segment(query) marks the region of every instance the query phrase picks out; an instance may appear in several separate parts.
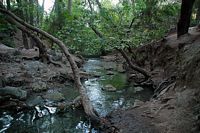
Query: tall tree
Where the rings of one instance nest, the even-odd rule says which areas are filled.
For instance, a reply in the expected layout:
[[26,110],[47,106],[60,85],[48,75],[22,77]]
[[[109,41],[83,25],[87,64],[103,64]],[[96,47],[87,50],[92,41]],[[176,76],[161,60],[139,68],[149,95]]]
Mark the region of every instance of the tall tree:
[[197,17],[196,18],[199,23],[199,29],[200,27],[200,0],[197,0],[196,4],[197,12]]
[[189,28],[190,24],[190,22],[192,11],[193,5],[195,1],[196,0],[182,0],[181,11],[180,17],[177,27],[177,36],[180,37],[180,36],[185,34],[188,33]]
[[72,14],[72,0],[68,0],[67,8],[69,16],[70,15]]
[[6,0],[7,8],[9,11],[11,7],[10,3],[10,0]]
[[29,0],[29,6],[30,20],[30,24],[33,25],[34,25],[34,4],[33,0]]
[[36,5],[37,9],[36,7],[37,11],[37,18],[36,25],[39,26],[40,19],[39,12],[39,4],[38,0],[36,0]]

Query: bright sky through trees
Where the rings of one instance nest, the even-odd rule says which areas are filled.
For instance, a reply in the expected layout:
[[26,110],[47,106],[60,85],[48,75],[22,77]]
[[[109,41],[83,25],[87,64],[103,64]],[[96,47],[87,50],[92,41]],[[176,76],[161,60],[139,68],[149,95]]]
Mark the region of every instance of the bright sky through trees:
[[[50,13],[51,10],[53,6],[55,0],[45,0],[44,6],[44,10],[48,13]],[[43,1],[44,0],[39,0],[39,4],[42,5]]]
[[[44,10],[48,13],[50,13],[50,11],[51,11],[55,0],[45,0],[44,6]],[[113,5],[115,5],[119,3],[119,0],[110,0]],[[39,4],[42,5],[43,0],[39,0]]]

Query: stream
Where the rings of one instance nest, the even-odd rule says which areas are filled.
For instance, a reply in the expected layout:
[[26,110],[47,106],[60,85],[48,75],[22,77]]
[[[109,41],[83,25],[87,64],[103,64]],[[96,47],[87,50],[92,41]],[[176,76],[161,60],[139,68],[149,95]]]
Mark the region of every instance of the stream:
[[[101,117],[105,116],[116,109],[123,108],[127,108],[133,106],[135,100],[137,99],[143,101],[148,100],[151,96],[153,92],[149,89],[145,89],[139,90],[135,88],[127,82],[126,74],[118,72],[119,63],[113,62],[107,62],[97,58],[98,59],[88,59],[84,65],[82,69],[87,72],[96,76],[86,79],[82,81],[87,90],[88,95],[95,109]],[[36,106],[35,110],[23,111],[16,113],[5,111],[0,110],[0,133],[66,133],[100,133],[99,129],[92,128],[90,122],[85,116],[83,110],[67,110],[63,113],[56,113],[56,108],[50,107],[46,107]],[[70,95],[69,92],[70,88],[67,87],[62,89],[64,91],[61,93],[67,93],[66,97],[71,97],[69,96],[78,94],[72,90],[75,88],[71,88]],[[111,86],[113,90],[111,91],[104,88]]]

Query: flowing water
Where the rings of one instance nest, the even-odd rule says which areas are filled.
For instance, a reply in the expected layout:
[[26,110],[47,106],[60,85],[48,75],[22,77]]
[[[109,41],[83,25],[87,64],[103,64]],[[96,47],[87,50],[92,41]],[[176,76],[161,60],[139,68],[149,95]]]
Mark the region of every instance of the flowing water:
[[[91,74],[97,75],[95,77],[89,78],[84,80],[83,83],[87,90],[88,95],[95,109],[100,116],[105,116],[112,111],[119,108],[126,108],[131,106],[134,104],[134,100],[137,99],[144,101],[148,100],[152,93],[149,89],[145,89],[142,91],[136,92],[135,88],[127,83],[126,74],[117,72],[118,63],[114,62],[106,62],[99,59],[89,59],[83,67],[83,70]],[[0,111],[0,133],[61,133],[88,133],[90,132],[95,133],[99,133],[100,131],[91,127],[89,120],[85,116],[83,110],[68,110],[63,113],[56,113],[56,108],[51,107],[47,107],[36,106],[35,110],[18,112],[19,113],[13,113],[4,111]],[[107,85],[112,85],[117,90],[111,92],[104,89]],[[70,91],[70,96],[78,94],[76,93],[78,92]],[[62,92],[69,94],[68,88],[63,88],[66,92]]]

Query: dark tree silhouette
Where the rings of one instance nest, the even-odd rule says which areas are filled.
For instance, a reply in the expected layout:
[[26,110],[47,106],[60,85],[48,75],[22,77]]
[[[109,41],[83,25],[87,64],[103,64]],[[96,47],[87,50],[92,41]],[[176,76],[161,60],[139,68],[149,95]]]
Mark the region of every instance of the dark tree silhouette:
[[195,1],[196,0],[182,0],[181,11],[180,17],[177,27],[177,36],[180,37],[180,36],[185,34],[189,32],[188,31],[190,24],[190,20],[192,12],[192,8]]

